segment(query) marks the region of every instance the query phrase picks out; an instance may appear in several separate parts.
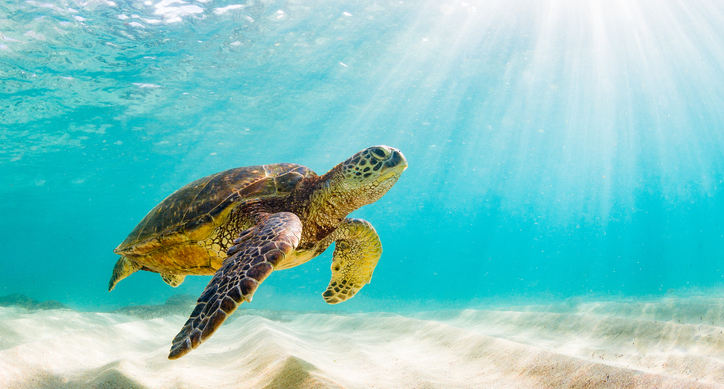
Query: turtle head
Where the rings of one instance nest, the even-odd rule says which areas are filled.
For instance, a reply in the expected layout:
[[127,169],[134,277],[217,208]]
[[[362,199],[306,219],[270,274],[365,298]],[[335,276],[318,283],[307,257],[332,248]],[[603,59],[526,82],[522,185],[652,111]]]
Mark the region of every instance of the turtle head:
[[382,145],[367,148],[357,153],[330,171],[327,181],[332,191],[339,193],[345,198],[354,203],[356,207],[375,202],[385,194],[397,181],[408,165],[404,155],[397,149]]

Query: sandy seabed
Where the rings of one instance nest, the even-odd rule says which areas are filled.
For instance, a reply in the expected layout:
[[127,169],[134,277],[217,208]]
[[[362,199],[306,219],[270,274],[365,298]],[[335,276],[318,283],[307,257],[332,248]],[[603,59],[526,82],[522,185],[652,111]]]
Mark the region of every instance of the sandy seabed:
[[212,338],[188,355],[176,361],[167,360],[170,342],[187,318],[181,314],[145,320],[126,314],[79,312],[68,310],[31,311],[10,307],[0,308],[0,388],[433,388],[724,388],[724,299],[698,298],[665,298],[649,302],[635,301],[584,302],[477,310],[424,312],[405,315],[381,313],[345,314],[239,310]]

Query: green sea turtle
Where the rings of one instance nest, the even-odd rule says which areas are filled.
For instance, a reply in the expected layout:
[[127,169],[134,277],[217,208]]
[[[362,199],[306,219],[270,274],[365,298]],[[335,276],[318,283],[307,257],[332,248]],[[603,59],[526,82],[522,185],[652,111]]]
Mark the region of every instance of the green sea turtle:
[[120,245],[114,251],[121,256],[114,268],[109,285],[109,292],[122,279],[139,270],[158,272],[165,282],[174,287],[182,283],[186,275],[214,275],[200,297],[190,317],[173,341],[169,359],[180,358],[209,338],[225,319],[244,301],[250,301],[259,284],[274,270],[287,269],[307,262],[335,243],[331,280],[323,296],[327,303],[334,304],[350,299],[370,280],[382,251],[379,235],[368,221],[346,217],[351,211],[380,199],[396,182],[407,166],[407,161],[399,150],[386,146],[374,146],[361,151],[321,176],[304,166],[288,163],[235,168],[199,179],[176,191],[151,210]]

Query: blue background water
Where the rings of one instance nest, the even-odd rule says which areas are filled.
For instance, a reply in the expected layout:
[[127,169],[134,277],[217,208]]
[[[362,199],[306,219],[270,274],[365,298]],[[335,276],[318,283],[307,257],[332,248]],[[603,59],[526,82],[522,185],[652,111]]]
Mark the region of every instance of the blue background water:
[[[73,307],[87,309],[162,302],[173,293],[199,294],[209,277],[191,277],[178,289],[169,288],[156,274],[140,272],[123,281],[111,294],[105,290],[116,257],[112,251],[148,210],[173,191],[191,180],[234,166],[294,161],[322,173],[366,146],[385,143],[403,150],[411,166],[385,198],[354,213],[376,225],[385,249],[371,284],[338,309],[463,306],[499,299],[547,299],[577,296],[644,296],[691,290],[717,290],[724,284],[724,186],[724,34],[724,3],[714,0],[654,0],[332,1],[59,1],[4,1],[0,10],[0,294],[23,293],[37,299],[57,299]],[[330,252],[305,265],[273,274],[259,290],[250,308],[327,309],[320,296],[329,281]]]

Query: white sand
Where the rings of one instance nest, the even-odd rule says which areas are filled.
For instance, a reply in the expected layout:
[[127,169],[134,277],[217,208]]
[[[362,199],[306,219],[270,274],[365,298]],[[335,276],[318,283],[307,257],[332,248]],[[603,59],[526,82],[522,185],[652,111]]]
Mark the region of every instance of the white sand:
[[675,388],[724,388],[724,300],[694,298],[686,299],[665,299],[653,302],[610,302],[552,306],[532,306],[501,309],[419,313],[405,317],[391,314],[312,314],[241,310],[208,341],[178,361],[166,360],[171,341],[187,317],[177,316],[145,320],[123,315],[60,310],[31,312],[16,308],[0,308],[0,387],[5,388]]

